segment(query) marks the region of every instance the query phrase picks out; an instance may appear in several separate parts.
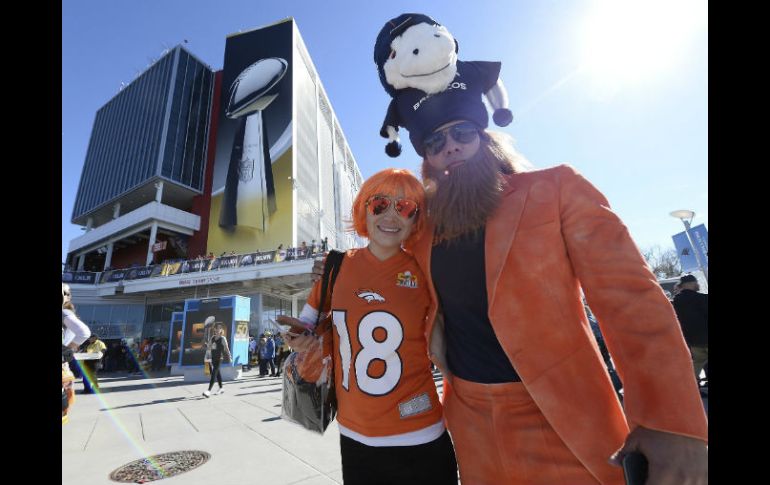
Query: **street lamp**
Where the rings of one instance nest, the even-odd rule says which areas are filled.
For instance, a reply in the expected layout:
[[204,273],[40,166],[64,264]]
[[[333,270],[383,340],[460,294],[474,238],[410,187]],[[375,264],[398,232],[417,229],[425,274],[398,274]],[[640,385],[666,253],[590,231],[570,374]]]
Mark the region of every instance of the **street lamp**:
[[699,267],[704,274],[707,284],[708,282],[708,276],[707,269],[703,264],[699,256],[699,252],[696,248],[694,240],[691,234],[691,228],[690,224],[695,215],[695,212],[690,210],[677,210],[671,212],[670,215],[681,220],[685,226],[686,234],[694,253]]

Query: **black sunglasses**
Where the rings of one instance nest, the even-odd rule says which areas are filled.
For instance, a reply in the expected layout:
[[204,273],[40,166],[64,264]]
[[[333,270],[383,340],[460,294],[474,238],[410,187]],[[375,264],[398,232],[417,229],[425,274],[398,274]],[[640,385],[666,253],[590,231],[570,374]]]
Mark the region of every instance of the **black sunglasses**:
[[473,142],[479,135],[479,129],[473,122],[463,122],[451,126],[443,130],[433,133],[424,139],[423,146],[426,154],[432,156],[437,154],[444,148],[447,139],[446,136],[447,132],[457,143],[466,144]]

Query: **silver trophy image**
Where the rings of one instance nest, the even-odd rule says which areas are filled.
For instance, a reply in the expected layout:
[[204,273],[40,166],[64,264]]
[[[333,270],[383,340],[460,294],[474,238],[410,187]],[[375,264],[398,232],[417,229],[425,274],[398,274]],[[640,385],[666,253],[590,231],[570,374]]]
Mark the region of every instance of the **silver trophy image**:
[[227,175],[219,225],[230,230],[237,225],[250,227],[263,231],[267,230],[269,216],[276,211],[275,190],[267,131],[262,112],[277,98],[278,84],[287,72],[288,64],[286,59],[272,57],[259,60],[243,70],[232,84],[225,114],[230,119],[238,120],[238,127],[235,136]]

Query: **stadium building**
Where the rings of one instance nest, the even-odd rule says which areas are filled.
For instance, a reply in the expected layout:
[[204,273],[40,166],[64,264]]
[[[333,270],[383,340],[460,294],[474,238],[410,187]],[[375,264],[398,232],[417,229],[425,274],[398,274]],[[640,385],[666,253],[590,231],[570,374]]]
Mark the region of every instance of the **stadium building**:
[[345,249],[363,243],[346,230],[353,199],[364,181],[293,18],[247,32],[233,34],[227,38],[222,70],[216,71],[180,45],[168,51],[97,111],[70,222],[83,226],[84,234],[70,241],[62,279],[71,286],[78,315],[104,340],[119,339],[168,338],[173,313],[183,311],[185,299],[234,295],[250,297],[249,334],[259,335],[278,314],[298,314],[309,291],[312,256],[327,247]]

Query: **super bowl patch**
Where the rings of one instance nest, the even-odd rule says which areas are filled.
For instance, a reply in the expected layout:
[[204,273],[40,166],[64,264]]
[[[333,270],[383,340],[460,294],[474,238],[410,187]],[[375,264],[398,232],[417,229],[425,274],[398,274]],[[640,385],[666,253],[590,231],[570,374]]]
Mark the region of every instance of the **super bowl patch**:
[[405,271],[405,272],[397,274],[397,283],[396,281],[397,286],[411,288],[418,288],[417,276],[412,274],[410,271]]

